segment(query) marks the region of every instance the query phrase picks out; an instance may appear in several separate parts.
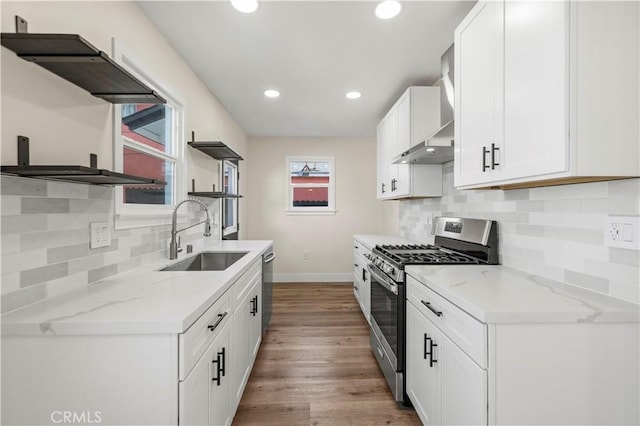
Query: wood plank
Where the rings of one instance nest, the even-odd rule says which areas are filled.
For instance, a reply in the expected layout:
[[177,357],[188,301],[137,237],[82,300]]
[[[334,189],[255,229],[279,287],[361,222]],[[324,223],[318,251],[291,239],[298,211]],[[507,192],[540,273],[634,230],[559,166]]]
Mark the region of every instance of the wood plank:
[[369,346],[369,328],[353,295],[352,284],[275,284],[273,290],[273,316],[269,330],[264,339],[234,420],[233,425],[374,425],[378,424],[419,425],[420,421],[412,409],[399,408],[393,399]]

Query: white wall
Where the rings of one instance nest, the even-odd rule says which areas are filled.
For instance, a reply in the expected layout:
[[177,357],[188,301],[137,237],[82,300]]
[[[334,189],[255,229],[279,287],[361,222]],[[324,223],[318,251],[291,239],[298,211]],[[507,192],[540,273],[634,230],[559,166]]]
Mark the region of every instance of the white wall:
[[[276,281],[350,281],[353,273],[352,259],[353,255],[352,238],[354,234],[378,234],[379,210],[380,203],[376,199],[375,187],[376,177],[376,142],[374,138],[358,139],[320,138],[253,138],[249,140],[249,156],[247,180],[247,201],[248,219],[246,230],[249,239],[273,239],[277,258],[274,270]],[[285,156],[335,156],[336,178],[336,214],[328,216],[297,216],[285,214],[286,198]],[[303,252],[309,252],[310,260],[303,260]]]
[[[185,105],[185,140],[190,140],[192,129],[199,140],[221,140],[245,157],[247,136],[231,116],[198,78],[134,2],[97,2],[89,1],[67,2],[24,2],[1,2],[1,24],[3,32],[15,32],[14,15],[19,15],[28,21],[31,33],[60,33],[79,34],[97,48],[112,56],[112,38],[144,65],[150,74]],[[98,154],[98,168],[113,169],[113,106],[38,66],[20,59],[10,50],[2,48],[0,59],[2,63],[2,165],[8,165],[16,163],[16,135],[24,135],[31,138],[31,164],[69,164],[88,165],[90,152]],[[191,188],[191,178],[196,178],[197,189],[210,189],[212,183],[218,184],[218,162],[197,151],[186,147],[186,157],[188,161],[187,189]]]

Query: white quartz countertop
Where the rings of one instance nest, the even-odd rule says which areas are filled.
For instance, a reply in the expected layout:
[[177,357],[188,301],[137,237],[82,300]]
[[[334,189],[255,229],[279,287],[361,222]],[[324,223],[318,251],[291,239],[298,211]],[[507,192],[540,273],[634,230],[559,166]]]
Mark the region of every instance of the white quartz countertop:
[[433,266],[406,266],[405,272],[480,321],[486,323],[542,323],[565,322],[639,322],[640,318],[639,306],[634,304],[591,292],[531,274],[521,272],[499,265],[486,266],[474,265],[435,265]]
[[163,267],[182,260],[193,254],[180,254],[179,259],[171,261],[166,259],[151,263],[82,288],[6,314],[1,317],[3,335],[73,335],[116,334],[171,334],[182,333],[220,297],[272,245],[272,241],[223,241],[216,240],[206,243],[201,251],[249,251],[246,255],[224,271],[158,271]]
[[354,235],[353,239],[357,240],[363,244],[369,249],[373,249],[376,245],[381,244],[414,244],[415,242],[411,241],[399,236],[391,235]]

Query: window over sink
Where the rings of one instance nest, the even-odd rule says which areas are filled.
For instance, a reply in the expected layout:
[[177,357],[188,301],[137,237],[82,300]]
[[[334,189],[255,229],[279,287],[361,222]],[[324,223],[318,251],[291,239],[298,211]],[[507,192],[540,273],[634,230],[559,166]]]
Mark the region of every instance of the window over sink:
[[287,203],[286,210],[288,214],[335,214],[335,158],[310,156],[306,157],[299,157],[287,156],[286,161],[287,191]]

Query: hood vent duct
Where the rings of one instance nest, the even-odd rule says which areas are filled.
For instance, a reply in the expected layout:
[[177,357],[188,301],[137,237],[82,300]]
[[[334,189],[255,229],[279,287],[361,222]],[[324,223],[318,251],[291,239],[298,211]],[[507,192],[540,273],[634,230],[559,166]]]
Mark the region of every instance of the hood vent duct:
[[407,163],[418,164],[442,164],[453,160],[454,144],[454,123],[453,119],[454,97],[454,45],[451,45],[441,57],[441,78],[436,84],[441,88],[441,121],[442,127],[433,134],[424,140],[398,156],[392,160],[392,164],[403,164]]

